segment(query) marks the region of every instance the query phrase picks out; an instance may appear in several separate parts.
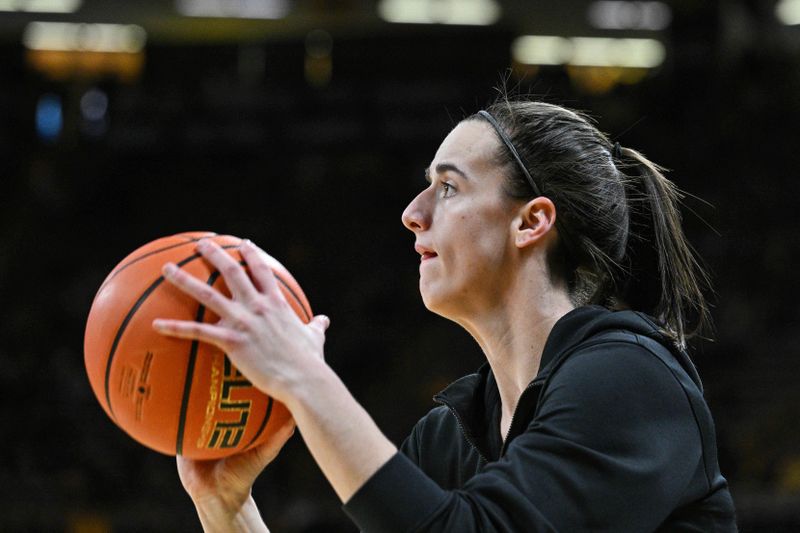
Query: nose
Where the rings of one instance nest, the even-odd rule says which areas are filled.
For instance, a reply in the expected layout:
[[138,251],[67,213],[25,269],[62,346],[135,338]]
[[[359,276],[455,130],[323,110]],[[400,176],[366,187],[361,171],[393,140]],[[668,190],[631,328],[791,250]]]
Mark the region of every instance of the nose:
[[401,218],[405,227],[413,232],[422,231],[429,229],[431,216],[426,194],[430,189],[426,189],[418,194],[409,204],[404,211]]

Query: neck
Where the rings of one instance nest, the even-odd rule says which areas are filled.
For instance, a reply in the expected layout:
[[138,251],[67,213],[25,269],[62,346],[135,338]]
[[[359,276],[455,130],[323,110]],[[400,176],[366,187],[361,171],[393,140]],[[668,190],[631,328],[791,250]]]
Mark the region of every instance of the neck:
[[548,279],[543,271],[512,284],[494,304],[486,307],[478,315],[458,321],[479,343],[491,367],[497,383],[502,406],[500,435],[505,438],[520,396],[539,371],[543,349],[554,324],[574,307],[569,300],[566,290],[541,281]]

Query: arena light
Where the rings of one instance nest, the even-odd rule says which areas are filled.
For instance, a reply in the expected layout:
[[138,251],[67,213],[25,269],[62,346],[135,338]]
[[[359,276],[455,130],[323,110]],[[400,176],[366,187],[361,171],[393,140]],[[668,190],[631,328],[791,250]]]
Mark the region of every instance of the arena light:
[[654,68],[663,63],[666,53],[663,43],[653,39],[577,37],[539,36],[521,36],[512,43],[512,56],[517,63],[529,65],[559,65],[638,68]]
[[567,63],[571,57],[573,46],[571,41],[567,38],[555,36],[523,36],[516,39],[512,45],[512,54],[514,59],[519,63],[533,65],[559,65]]
[[75,23],[52,22],[31,22],[26,26],[23,36],[23,43],[29,50],[105,52],[138,53],[143,49],[146,41],[146,32],[142,27],[135,25]]
[[77,11],[82,5],[82,0],[0,0],[0,12],[12,12],[16,11],[20,12],[43,13],[72,13]]
[[381,0],[378,4],[377,9],[380,17],[391,23],[470,25],[480,26],[493,24],[499,20],[502,11],[496,0]]
[[176,0],[175,5],[176,10],[182,15],[192,17],[223,18],[261,19],[279,19],[285,17],[290,9],[289,0]]
[[776,16],[783,24],[790,25],[796,25],[800,24],[800,0],[780,0],[775,7],[775,12]]
[[652,39],[621,39],[607,38],[577,37],[572,39],[574,47],[569,64],[576,66],[613,66],[633,68],[654,68],[662,63],[666,54],[663,46],[659,41]]
[[672,12],[668,5],[659,1],[595,1],[589,5],[587,14],[590,24],[596,28],[618,30],[649,30],[656,31],[666,29],[672,20]]
[[35,120],[37,133],[42,140],[48,143],[52,143],[56,141],[60,135],[63,127],[63,112],[61,98],[56,94],[48,93],[41,96],[37,103]]

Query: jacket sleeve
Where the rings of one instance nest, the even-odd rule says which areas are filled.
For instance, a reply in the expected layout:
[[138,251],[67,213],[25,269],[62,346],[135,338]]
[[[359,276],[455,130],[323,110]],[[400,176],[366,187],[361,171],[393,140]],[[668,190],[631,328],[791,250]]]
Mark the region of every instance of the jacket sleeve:
[[419,433],[421,430],[421,426],[424,422],[424,418],[414,426],[411,433],[404,441],[399,448],[399,452],[410,460],[414,464],[419,465]]
[[403,454],[398,453],[371,477],[345,505],[345,510],[361,529],[369,533],[393,532],[576,531],[654,531],[680,503],[680,500],[701,464],[701,437],[685,392],[670,369],[642,346],[618,342],[603,345],[602,350],[588,348],[572,355],[553,377],[539,404],[539,411],[525,432],[512,441],[505,455],[469,480],[460,490],[443,491]]

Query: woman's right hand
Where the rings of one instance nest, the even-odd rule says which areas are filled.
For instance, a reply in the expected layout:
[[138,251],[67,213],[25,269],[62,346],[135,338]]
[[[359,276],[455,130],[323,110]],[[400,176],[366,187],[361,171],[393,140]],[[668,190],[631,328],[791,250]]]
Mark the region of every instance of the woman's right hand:
[[[177,457],[178,473],[183,486],[193,501],[206,531],[222,529],[235,530],[245,522],[250,522],[253,516],[253,510],[260,523],[260,517],[250,497],[252,485],[257,477],[276,456],[294,432],[295,426],[293,421],[284,425],[266,442],[253,449],[221,459],[213,460],[194,460],[181,456]],[[258,524],[248,524],[254,527]]]

